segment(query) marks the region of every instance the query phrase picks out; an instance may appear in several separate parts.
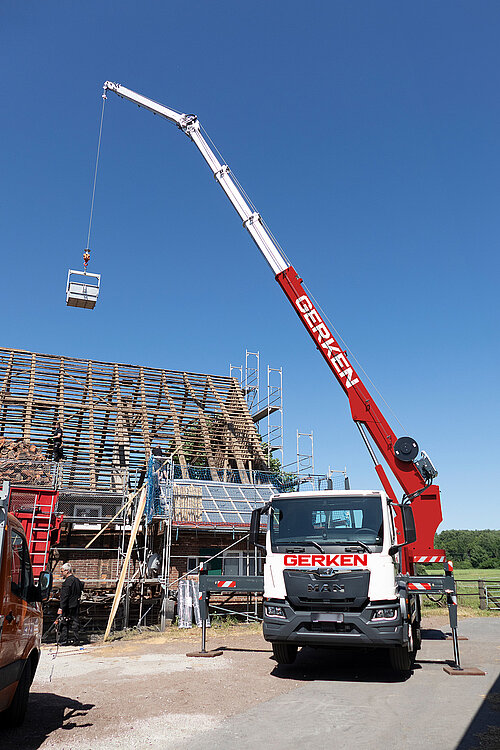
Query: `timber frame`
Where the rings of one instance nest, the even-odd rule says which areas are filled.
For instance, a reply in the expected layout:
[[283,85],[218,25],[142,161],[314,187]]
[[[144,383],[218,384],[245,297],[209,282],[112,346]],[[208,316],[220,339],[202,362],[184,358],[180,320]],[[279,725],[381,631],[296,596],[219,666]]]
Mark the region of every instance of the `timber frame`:
[[124,470],[138,481],[145,471],[152,448],[160,445],[164,455],[172,455],[174,462],[180,465],[183,478],[187,478],[187,465],[193,465],[224,469],[238,469],[243,479],[247,471],[267,468],[265,455],[237,379],[230,377],[174,371],[126,364],[92,361],[4,348],[0,348],[0,437],[34,443],[45,452],[48,437],[52,434],[54,421],[60,421],[64,434],[64,470],[71,486],[76,482],[90,491],[99,487],[99,476],[111,472],[118,487],[120,472]]

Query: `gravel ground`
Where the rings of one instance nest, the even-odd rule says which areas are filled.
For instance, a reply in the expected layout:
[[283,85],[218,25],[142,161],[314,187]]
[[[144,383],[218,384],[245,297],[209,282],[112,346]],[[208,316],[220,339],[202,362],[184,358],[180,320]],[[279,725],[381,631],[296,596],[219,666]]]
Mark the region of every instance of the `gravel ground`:
[[[461,630],[471,633],[470,640],[461,642],[464,665],[488,666],[486,677],[447,677],[441,667],[452,655],[452,643],[434,638],[425,641],[413,676],[406,681],[395,678],[387,667],[384,655],[304,650],[293,667],[278,667],[272,658],[272,651],[254,626],[208,631],[208,648],[222,648],[223,655],[216,658],[187,658],[186,652],[199,650],[200,632],[171,631],[161,635],[75,649],[65,646],[54,659],[50,649],[44,649],[41,663],[34,682],[25,724],[19,729],[0,732],[1,750],[100,750],[156,748],[167,750],[210,750],[217,747],[257,748],[272,744],[274,749],[303,747],[312,732],[317,747],[343,747],[349,740],[349,729],[361,711],[366,711],[367,737],[358,726],[354,745],[375,750],[392,747],[389,741],[377,745],[379,710],[389,712],[392,736],[397,737],[404,705],[418,697],[421,713],[427,711],[438,721],[449,721],[455,703],[457,716],[452,719],[450,732],[433,745],[432,732],[423,719],[419,741],[411,742],[413,748],[439,746],[441,750],[454,750],[500,672],[500,618],[479,618],[464,622]],[[447,628],[447,618],[433,617],[424,622],[430,637]],[[331,716],[334,709],[338,734],[330,736],[331,727],[324,726],[324,714]],[[471,743],[463,742],[459,748],[476,747],[472,734]],[[406,747],[399,736],[393,747]],[[441,712],[438,707],[438,695],[444,704]],[[400,697],[403,705],[392,711]],[[290,729],[296,722],[296,731],[290,736]],[[297,718],[302,709],[308,714]]]

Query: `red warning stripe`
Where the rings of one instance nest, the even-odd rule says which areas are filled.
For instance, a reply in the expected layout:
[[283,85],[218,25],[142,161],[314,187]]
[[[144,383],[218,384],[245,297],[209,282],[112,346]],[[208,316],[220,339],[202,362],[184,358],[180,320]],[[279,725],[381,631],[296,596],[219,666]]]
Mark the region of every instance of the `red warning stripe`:
[[408,590],[431,590],[432,587],[430,583],[415,583],[409,582],[408,585]]
[[413,562],[418,563],[436,563],[445,562],[446,559],[444,555],[435,555],[431,556],[427,555],[417,555],[413,557]]
[[216,582],[217,587],[226,588],[235,588],[236,586],[236,581],[227,580],[220,580]]

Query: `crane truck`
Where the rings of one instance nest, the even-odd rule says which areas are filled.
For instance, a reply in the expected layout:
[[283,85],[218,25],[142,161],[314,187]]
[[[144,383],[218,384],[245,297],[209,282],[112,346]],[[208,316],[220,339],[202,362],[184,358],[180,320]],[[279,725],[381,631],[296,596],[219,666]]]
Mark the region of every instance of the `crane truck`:
[[[293,663],[299,646],[307,645],[343,648],[355,646],[387,649],[391,665],[396,671],[408,672],[421,643],[421,617],[420,596],[425,593],[446,593],[453,639],[455,662],[460,669],[457,632],[457,602],[452,562],[448,562],[444,551],[434,549],[434,536],[442,518],[439,487],[433,482],[438,473],[429,457],[410,436],[397,438],[329,324],[263,220],[236,181],[229,168],[211,148],[196,115],[180,113],[116,83],[106,81],[103,96],[109,91],[174,123],[195,144],[272,271],[278,283],[348,399],[352,418],[373,462],[382,489],[371,491],[322,491],[279,494],[252,514],[250,537],[254,544],[265,547],[263,627],[264,638],[270,642],[278,663]],[[444,563],[444,575],[415,575],[418,563]],[[403,498],[399,501],[376,452],[382,457],[402,489]],[[267,515],[266,544],[259,545],[261,516]]]

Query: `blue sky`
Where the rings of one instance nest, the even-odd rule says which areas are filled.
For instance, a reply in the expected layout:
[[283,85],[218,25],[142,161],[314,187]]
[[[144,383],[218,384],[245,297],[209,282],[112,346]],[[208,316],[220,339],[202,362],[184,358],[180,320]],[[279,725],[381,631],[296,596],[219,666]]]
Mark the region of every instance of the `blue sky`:
[[498,261],[500,170],[499,5],[494,2],[270,2],[108,2],[4,2],[0,8],[1,130],[0,240],[2,249],[2,345],[56,354],[220,374],[244,359],[245,349],[261,352],[261,362],[284,370],[286,462],[295,459],[295,430],[314,431],[316,469],[347,466],[353,487],[377,487],[377,478],[349,414],[348,403],[193,144],[172,125],[109,93],[106,105],[91,243],[91,269],[102,274],[102,295],[93,313],[64,306],[67,267],[79,268],[87,233],[103,81],[116,81],[180,111],[196,113],[308,286],[401,422],[404,432],[383,402],[379,403],[396,433],[413,435],[439,468],[445,528],[498,528],[500,524],[498,481]]

